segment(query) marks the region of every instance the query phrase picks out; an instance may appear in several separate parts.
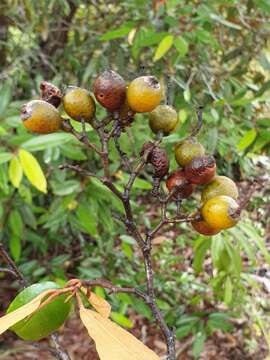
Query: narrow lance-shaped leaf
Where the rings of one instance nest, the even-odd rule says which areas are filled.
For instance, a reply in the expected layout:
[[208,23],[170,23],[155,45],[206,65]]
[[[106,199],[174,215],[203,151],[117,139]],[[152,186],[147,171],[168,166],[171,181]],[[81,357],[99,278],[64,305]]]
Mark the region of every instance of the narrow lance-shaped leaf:
[[10,162],[9,165],[9,171],[8,169],[9,178],[12,184],[15,188],[18,188],[20,185],[23,175],[23,171],[22,166],[20,162],[17,157],[13,157]]
[[105,318],[96,312],[88,309],[84,308],[83,304],[79,301],[81,319],[84,325],[87,329],[90,337],[95,341],[97,351],[101,360],[159,360],[158,356],[141,342],[132,335],[108,319]]
[[20,149],[19,152],[19,157],[23,170],[24,173],[32,185],[36,187],[40,192],[46,193],[47,191],[47,182],[43,172],[38,162],[34,156],[26,150]]
[[[98,313],[104,317],[107,318],[110,316],[111,310],[111,305],[104,299],[100,296],[94,293],[95,292],[90,292],[90,296],[88,298],[89,303],[93,306]],[[81,288],[82,291],[86,294],[87,294],[87,290],[85,288]]]
[[167,35],[169,36],[164,37],[159,44],[157,48],[154,56],[153,61],[156,61],[163,57],[166,54],[173,44],[173,36],[171,35]]
[[52,290],[47,290],[41,293],[30,302],[26,304],[14,311],[8,314],[7,314],[0,318],[0,334],[1,334],[20,321],[24,319],[38,309],[43,298],[48,295],[51,291]]

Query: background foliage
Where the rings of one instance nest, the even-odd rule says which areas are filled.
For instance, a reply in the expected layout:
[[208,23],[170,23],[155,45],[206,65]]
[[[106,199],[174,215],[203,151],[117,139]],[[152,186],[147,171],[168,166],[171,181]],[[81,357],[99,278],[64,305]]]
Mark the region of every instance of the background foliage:
[[[77,141],[67,134],[59,133],[43,136],[33,136],[24,129],[19,118],[19,111],[22,104],[32,98],[38,98],[39,84],[42,79],[50,80],[64,90],[67,85],[79,85],[91,90],[93,81],[99,72],[107,68],[115,69],[128,81],[141,74],[153,74],[159,77],[167,91],[168,100],[179,112],[180,125],[175,133],[164,139],[174,169],[173,145],[186,136],[195,120],[196,107],[204,105],[204,127],[199,139],[216,158],[220,174],[232,177],[244,190],[250,179],[256,177],[269,179],[270,131],[270,43],[270,6],[268,0],[230,1],[139,0],[119,1],[39,0],[3,0],[0,5],[0,203],[1,238],[24,274],[33,282],[48,278],[62,280],[68,277],[92,278],[103,277],[124,285],[143,285],[144,273],[135,242],[111,216],[111,207],[122,212],[118,200],[94,180],[86,180],[73,173],[60,171],[57,166],[68,161],[81,164],[99,173],[100,165],[94,155],[85,151]],[[155,242],[155,265],[159,304],[171,325],[175,326],[178,339],[194,333],[194,355],[198,357],[206,337],[217,327],[229,332],[231,317],[249,319],[249,337],[262,332],[269,343],[269,331],[266,321],[270,306],[265,292],[267,268],[270,264],[269,245],[269,188],[266,184],[253,200],[238,227],[209,239],[196,234],[185,224],[158,236]],[[148,214],[152,222],[158,221],[155,204],[149,200],[150,176],[146,173],[137,182],[133,205],[138,219],[145,227],[149,226]],[[138,115],[134,124],[120,140],[130,159],[137,155],[143,142],[152,138],[147,123],[147,116]],[[151,316],[144,304],[126,294],[110,298],[114,308],[114,320],[127,327],[133,327],[128,315],[131,308],[151,320]],[[111,167],[120,188],[127,178],[116,152],[111,152]],[[184,204],[188,211],[194,209],[200,198],[196,194],[194,199]],[[21,159],[28,155],[32,170],[28,173]],[[43,186],[41,168],[47,179],[49,191]],[[256,341],[248,340],[250,351],[256,350]],[[89,127],[89,136],[95,136]],[[99,108],[99,116],[105,112]]]

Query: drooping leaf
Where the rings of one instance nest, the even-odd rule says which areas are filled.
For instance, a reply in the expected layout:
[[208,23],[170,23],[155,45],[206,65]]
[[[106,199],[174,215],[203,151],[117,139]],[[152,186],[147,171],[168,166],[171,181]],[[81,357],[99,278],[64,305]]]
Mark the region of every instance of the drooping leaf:
[[[111,310],[111,306],[105,299],[98,295],[93,292],[90,292],[90,296],[88,298],[89,303],[90,303],[99,314],[106,318],[107,318],[110,316]],[[87,294],[87,290],[85,288],[81,288],[82,291],[86,294]]]
[[247,131],[241,139],[237,147],[239,151],[243,151],[244,150],[249,146],[252,144],[256,137],[257,133],[255,129],[254,128],[248,131]]
[[171,35],[167,35],[169,36],[164,37],[159,44],[155,52],[155,54],[153,60],[153,61],[157,61],[163,57],[169,50],[173,44],[173,36]]
[[174,45],[178,52],[181,57],[184,57],[188,52],[188,44],[184,38],[183,37],[179,37],[174,40]]
[[1,334],[20,321],[24,319],[38,309],[39,306],[43,298],[48,295],[51,291],[52,290],[47,290],[41,293],[30,302],[26,304],[14,311],[0,318],[0,334]]
[[129,318],[122,314],[117,312],[112,312],[111,315],[111,319],[118,324],[122,326],[130,329],[133,328],[133,323]]
[[23,143],[21,146],[24,149],[31,152],[43,150],[53,147],[61,145],[69,142],[74,141],[75,138],[70,134],[64,133],[58,132],[60,133],[55,133],[44,135],[37,136],[30,139]]
[[13,154],[12,153],[4,152],[0,154],[0,164],[6,163],[7,162],[11,159],[13,158]]
[[9,165],[9,171],[8,169],[9,174],[9,178],[12,184],[15,188],[18,188],[20,185],[23,175],[23,171],[22,166],[20,162],[17,157],[13,157],[10,162]]
[[19,157],[23,170],[24,173],[32,185],[42,192],[45,193],[47,192],[47,182],[44,174],[37,160],[32,154],[27,151],[23,149],[19,149]]
[[21,251],[21,239],[18,235],[12,234],[9,239],[9,247],[11,255],[15,261],[18,261],[20,259]]
[[108,319],[105,318],[96,312],[87,309],[80,303],[80,316],[84,325],[87,329],[90,337],[95,341],[96,348],[101,360],[159,360],[158,356],[135,337]]

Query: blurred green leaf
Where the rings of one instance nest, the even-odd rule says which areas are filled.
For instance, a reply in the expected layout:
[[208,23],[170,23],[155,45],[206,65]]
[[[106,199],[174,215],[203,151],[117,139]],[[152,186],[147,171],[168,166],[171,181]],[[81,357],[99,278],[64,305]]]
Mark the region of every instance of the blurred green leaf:
[[64,133],[51,133],[53,134],[42,135],[34,137],[21,144],[22,148],[31,152],[39,151],[44,150],[51,147],[59,146],[72,141],[73,143],[75,138],[70,134]]
[[168,35],[162,39],[155,52],[153,60],[154,62],[157,61],[163,57],[169,50],[172,47],[173,43],[173,39],[174,39],[172,35]]
[[9,165],[9,178],[12,184],[15,188],[17,188],[19,187],[22,180],[23,174],[23,170],[21,164],[18,159],[17,157],[13,157],[10,162]]
[[238,150],[241,151],[245,150],[246,148],[252,144],[255,139],[257,134],[256,129],[252,129],[246,132],[242,138],[237,146]]
[[119,313],[115,312],[111,312],[111,316],[110,314],[111,319],[117,323],[122,326],[130,329],[133,328],[133,324],[132,321],[125,316]]
[[13,158],[13,154],[11,153],[6,152],[4,153],[0,153],[0,164],[6,163],[7,162]]
[[184,38],[182,37],[178,37],[174,39],[174,45],[178,52],[180,56],[184,57],[188,52],[188,48],[189,48],[188,44]]

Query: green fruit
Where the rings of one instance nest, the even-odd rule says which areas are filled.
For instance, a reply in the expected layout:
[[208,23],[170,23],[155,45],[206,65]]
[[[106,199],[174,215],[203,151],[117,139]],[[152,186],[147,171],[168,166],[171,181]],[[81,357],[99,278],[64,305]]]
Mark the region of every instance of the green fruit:
[[[12,326],[11,330],[15,332],[19,337],[25,340],[37,341],[47,336],[59,328],[64,323],[68,316],[71,309],[71,302],[65,303],[65,299],[67,298],[68,294],[63,294],[56,297],[53,301],[46,305],[40,310],[36,311],[34,314]],[[31,285],[20,292],[15,298],[9,306],[6,313],[9,313],[28,303],[45,290],[56,289],[62,289],[59,285],[54,282],[44,282]]]
[[69,86],[67,90],[65,95],[63,98],[63,104],[65,112],[72,118],[77,121],[81,122],[83,118],[87,122],[91,122],[91,121],[95,114],[96,108],[95,102],[89,92],[85,89],[73,86]]
[[206,202],[207,200],[216,196],[218,196],[223,195],[228,196],[236,200],[238,197],[238,190],[236,184],[229,178],[225,176],[217,176],[207,184],[203,190],[201,196],[202,202]]
[[194,138],[189,138],[177,144],[175,150],[175,157],[176,161],[179,165],[183,167],[185,166],[195,157],[203,156],[205,154],[205,150],[202,144],[201,144]]
[[161,131],[166,135],[170,134],[175,128],[176,127],[178,122],[178,118],[177,113],[173,107],[166,105],[158,105],[149,115],[149,125],[151,129],[154,133],[159,133],[157,132]]

